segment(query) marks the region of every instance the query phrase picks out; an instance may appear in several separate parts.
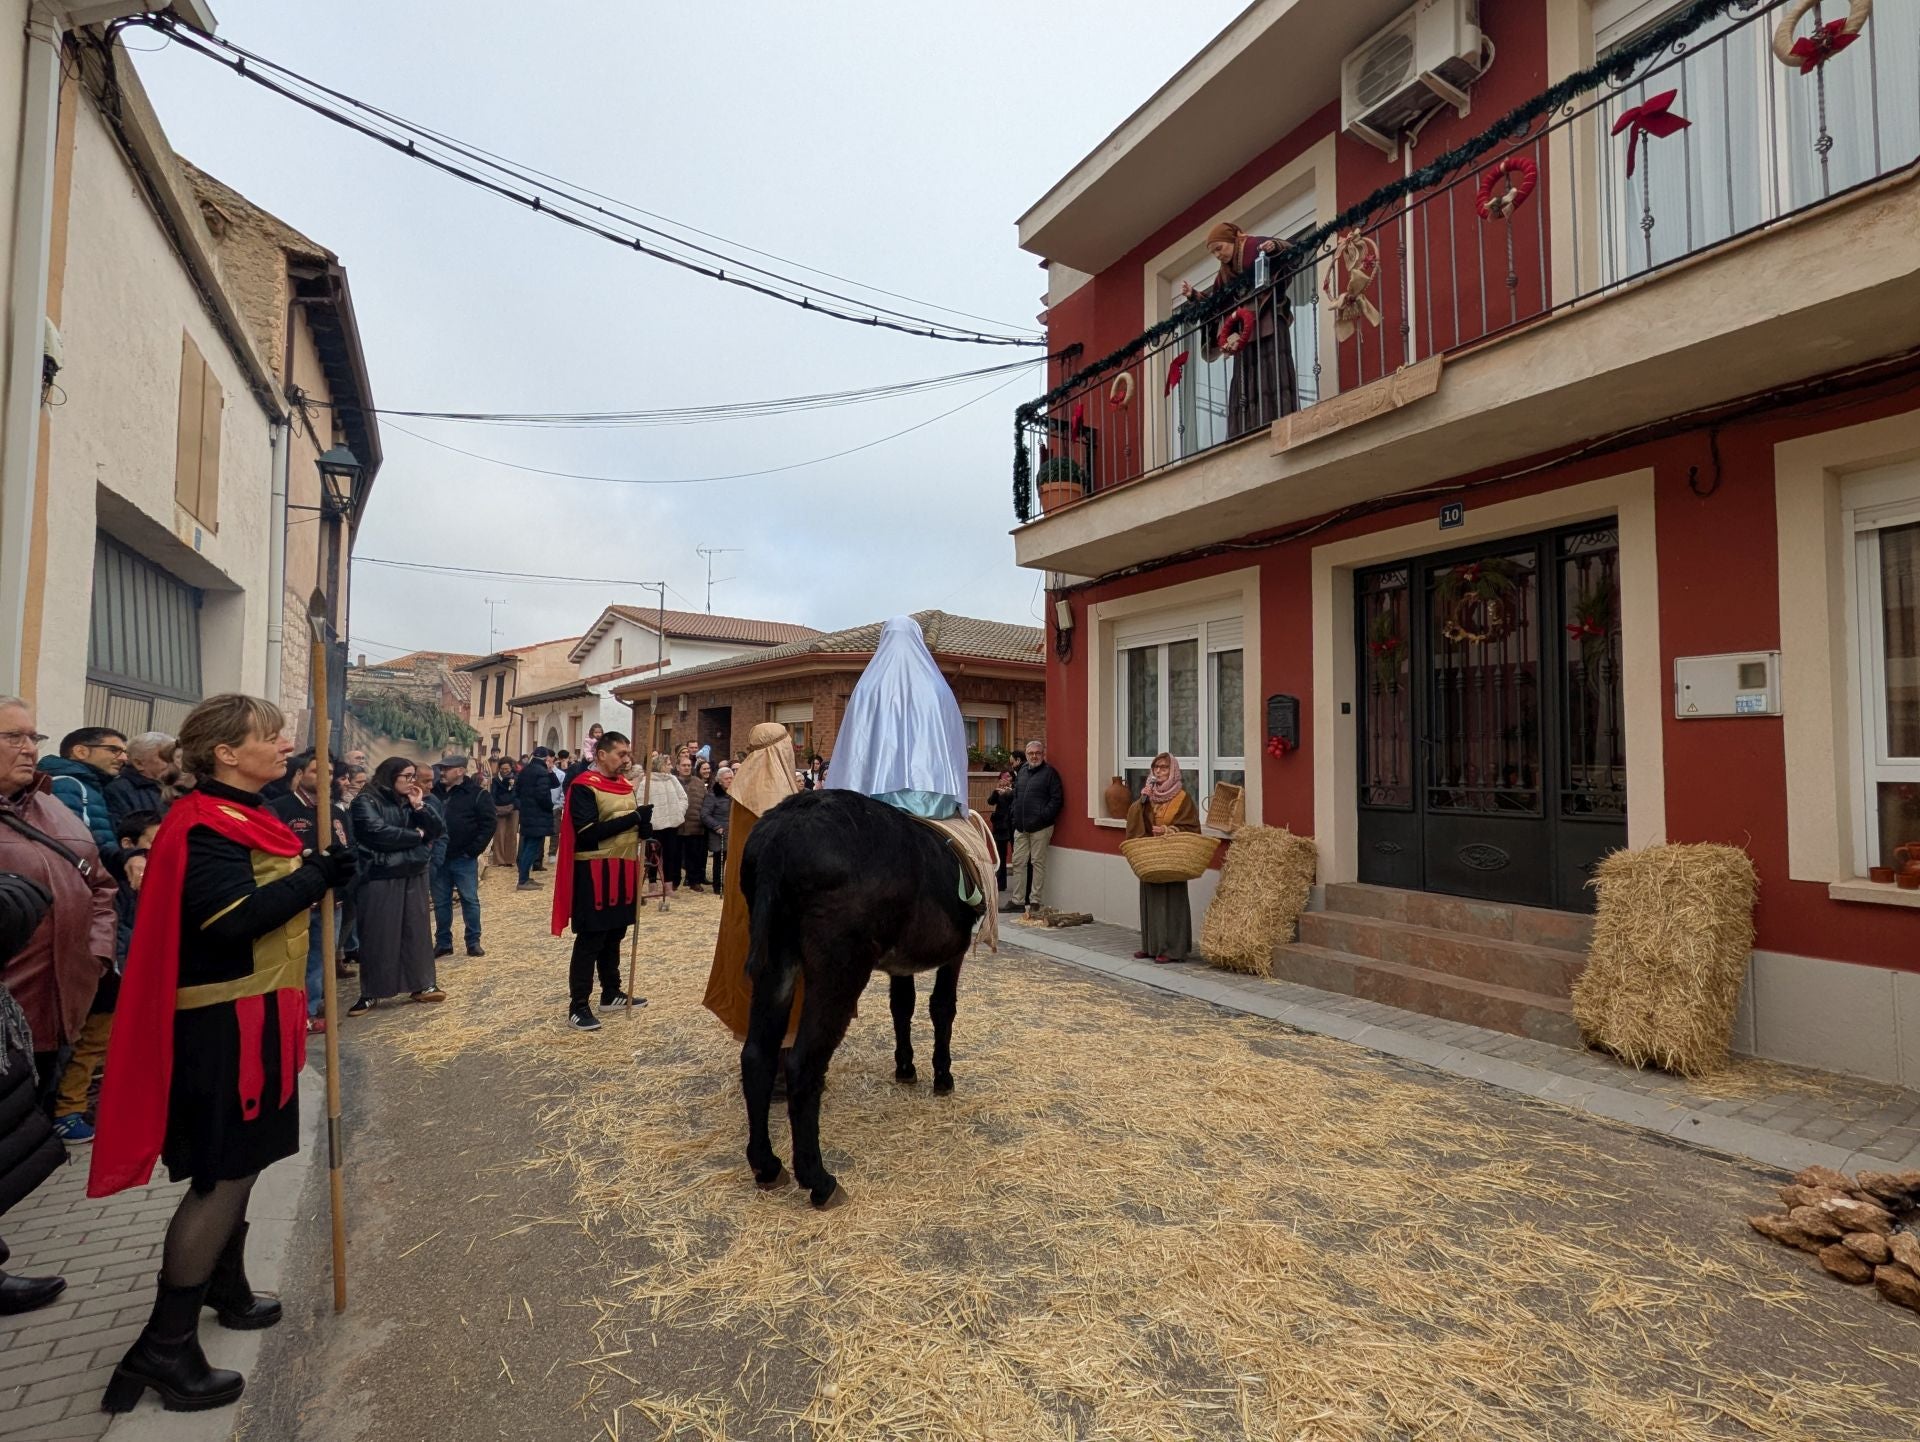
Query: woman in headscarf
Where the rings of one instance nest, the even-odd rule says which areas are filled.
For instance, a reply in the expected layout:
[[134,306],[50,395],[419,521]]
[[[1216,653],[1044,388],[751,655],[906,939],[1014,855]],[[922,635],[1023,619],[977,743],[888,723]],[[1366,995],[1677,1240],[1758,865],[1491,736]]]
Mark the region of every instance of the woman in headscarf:
[[[1164,835],[1176,831],[1198,832],[1201,828],[1196,806],[1183,787],[1182,771],[1176,759],[1164,752],[1155,757],[1140,796],[1128,810],[1126,839]],[[1153,959],[1159,965],[1186,961],[1192,948],[1191,919],[1187,882],[1151,883],[1139,882],[1142,942],[1135,959]]]
[[[1255,316],[1250,332],[1218,343],[1223,315],[1199,327],[1202,359],[1210,364],[1224,354],[1233,359],[1226,409],[1229,438],[1269,426],[1280,416],[1298,410],[1298,386],[1291,341],[1292,312],[1283,278],[1276,277],[1264,289],[1245,293],[1240,304]],[[1180,295],[1189,300],[1208,297],[1253,271],[1258,254],[1272,254],[1282,246],[1277,239],[1251,235],[1234,222],[1221,221],[1210,230],[1205,245],[1220,264],[1213,287],[1201,292],[1183,280]]]
[[[712,967],[702,1004],[722,1021],[741,1044],[746,1040],[752,988],[745,971],[750,939],[750,921],[738,871],[753,825],[771,808],[799,790],[793,744],[785,727],[777,722],[764,722],[752,728],[747,755],[735,771],[729,788],[730,808],[725,843],[723,905]],[[797,977],[785,1046],[791,1046],[801,1006],[803,984]]]

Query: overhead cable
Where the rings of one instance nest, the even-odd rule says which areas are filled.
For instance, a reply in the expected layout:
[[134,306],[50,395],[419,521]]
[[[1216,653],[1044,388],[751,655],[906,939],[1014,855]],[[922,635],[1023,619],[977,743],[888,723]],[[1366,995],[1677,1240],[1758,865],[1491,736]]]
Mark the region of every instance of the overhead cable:
[[[1039,336],[983,332],[867,302],[780,273],[671,234],[586,198],[597,193],[513,164],[362,102],[225,40],[191,29],[169,13],[133,17],[123,24],[144,24],[160,30],[182,46],[231,69],[238,75],[333,122],[458,179],[586,233],[703,276],[842,321],[937,340],[997,346],[1045,346]],[[643,234],[678,246],[679,252],[645,240]],[[725,264],[713,266],[695,256],[705,256]]]

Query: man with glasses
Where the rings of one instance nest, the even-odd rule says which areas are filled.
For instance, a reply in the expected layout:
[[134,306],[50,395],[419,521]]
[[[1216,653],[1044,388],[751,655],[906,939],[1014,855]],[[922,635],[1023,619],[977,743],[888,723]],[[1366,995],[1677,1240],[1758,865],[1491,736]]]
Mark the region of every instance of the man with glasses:
[[41,760],[38,769],[51,778],[51,791],[86,825],[102,858],[115,864],[120,850],[104,790],[119,774],[128,754],[124,735],[108,728],[88,727],[73,731],[62,738],[58,756]]

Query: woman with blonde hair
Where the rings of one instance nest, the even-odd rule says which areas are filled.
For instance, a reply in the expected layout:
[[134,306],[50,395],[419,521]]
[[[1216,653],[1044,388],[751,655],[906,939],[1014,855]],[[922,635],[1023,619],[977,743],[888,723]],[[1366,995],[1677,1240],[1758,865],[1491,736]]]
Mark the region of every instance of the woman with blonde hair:
[[[1171,754],[1163,752],[1155,757],[1139,798],[1128,809],[1126,839],[1180,832],[1200,832],[1198,808],[1185,790],[1180,765]],[[1160,965],[1186,961],[1192,949],[1191,917],[1187,882],[1151,883],[1139,882],[1142,942],[1135,959],[1151,959]]]
[[676,758],[666,753],[654,753],[649,765],[650,775],[634,779],[635,791],[653,808],[651,824],[654,839],[659,849],[659,873],[663,897],[670,895],[675,888],[681,859],[681,839],[677,830],[688,816],[688,794],[677,773]]
[[[1239,308],[1200,326],[1202,360],[1210,364],[1224,355],[1233,360],[1226,409],[1229,438],[1269,426],[1280,416],[1298,410],[1298,383],[1292,347],[1292,309],[1283,280],[1275,280],[1261,289],[1245,291]],[[1256,267],[1258,256],[1274,254],[1283,244],[1277,239],[1252,235],[1232,221],[1220,221],[1209,231],[1205,248],[1220,263],[1213,286],[1202,292],[1183,280],[1180,293],[1187,300],[1203,299],[1240,282]],[[1242,312],[1251,314],[1252,325],[1222,336],[1223,324]]]

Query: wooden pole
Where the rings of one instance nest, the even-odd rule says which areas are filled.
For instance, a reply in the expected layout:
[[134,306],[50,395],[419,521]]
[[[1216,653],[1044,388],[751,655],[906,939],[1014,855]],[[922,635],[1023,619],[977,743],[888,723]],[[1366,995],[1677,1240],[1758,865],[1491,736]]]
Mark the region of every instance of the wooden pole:
[[[330,888],[321,898],[320,917],[323,959],[323,1004],[329,1175],[332,1230],[332,1270],[335,1313],[343,1312],[347,1304],[347,1269],[342,1132],[333,892]],[[333,781],[330,764],[330,724],[328,713],[326,610],[324,594],[316,589],[309,603],[311,637],[310,686],[316,701],[313,732],[317,769],[316,804],[316,841],[334,844],[332,809]]]
[[[641,898],[645,889],[644,871],[646,843],[641,839],[637,844],[634,918],[632,922],[627,992],[629,1000],[628,1015],[630,1019],[637,1008],[631,1003],[637,982],[638,918],[642,911]],[[651,768],[651,754],[644,765],[642,805],[650,804]]]

